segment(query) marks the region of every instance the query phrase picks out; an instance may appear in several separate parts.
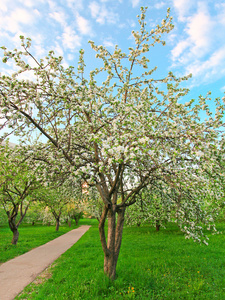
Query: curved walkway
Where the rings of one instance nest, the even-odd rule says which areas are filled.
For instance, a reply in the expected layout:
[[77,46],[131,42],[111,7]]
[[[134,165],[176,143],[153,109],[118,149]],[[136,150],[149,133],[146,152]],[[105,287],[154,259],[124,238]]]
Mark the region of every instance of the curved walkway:
[[87,225],[84,225],[76,229],[72,230],[65,234],[49,242],[26,253],[13,259],[8,261],[0,266],[0,300],[12,300],[30,283],[44,270],[58,258],[62,254],[78,241],[83,234],[91,227]]

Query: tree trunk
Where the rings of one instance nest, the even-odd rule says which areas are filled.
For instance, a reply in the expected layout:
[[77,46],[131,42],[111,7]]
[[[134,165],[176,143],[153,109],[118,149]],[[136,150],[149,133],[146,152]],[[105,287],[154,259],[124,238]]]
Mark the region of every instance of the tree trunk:
[[109,210],[108,215],[108,229],[107,246],[108,250],[105,254],[104,261],[104,272],[110,279],[114,280],[116,275],[116,261],[115,244],[116,224],[116,215],[115,208],[114,210],[113,208]]
[[13,233],[13,238],[11,242],[13,245],[16,245],[18,241],[19,236],[19,232],[17,228]]
[[52,208],[52,213],[56,221],[56,226],[55,230],[58,231],[59,230],[60,220],[61,212],[61,208],[58,215]]
[[9,218],[8,220],[9,226],[11,230],[13,233],[13,237],[11,243],[14,245],[16,245],[18,241],[19,235],[18,227],[17,226],[14,219],[13,218]]
[[[23,213],[23,203],[21,202],[20,206],[17,202],[17,204],[14,203],[14,207],[12,212],[8,211],[6,212],[8,217],[8,222],[10,229],[13,233],[13,238],[11,242],[14,245],[16,245],[18,241],[19,236],[19,232],[18,229],[24,218],[27,212],[29,205],[30,204],[28,204]],[[19,206],[20,208],[20,218],[16,225],[16,219],[18,214]]]
[[60,222],[58,218],[56,220],[56,229],[54,230],[58,231],[59,229]]
[[160,229],[160,224],[159,220],[156,220],[156,231],[158,232]]
[[[120,249],[121,245],[123,228],[124,222],[124,218],[125,208],[116,209],[116,206],[109,209],[105,207],[102,214],[99,225],[99,229],[100,237],[104,254],[104,273],[113,281],[116,277],[116,268]],[[106,244],[105,232],[104,227],[107,214],[108,214],[108,227],[107,242]],[[116,213],[118,214],[117,221],[116,220]]]
[[74,218],[76,226],[78,225],[79,220],[79,216],[74,216]]

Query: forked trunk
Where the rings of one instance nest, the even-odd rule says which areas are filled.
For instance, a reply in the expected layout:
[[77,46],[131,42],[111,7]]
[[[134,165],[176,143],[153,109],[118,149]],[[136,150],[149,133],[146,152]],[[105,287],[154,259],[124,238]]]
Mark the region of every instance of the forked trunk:
[[56,221],[56,225],[55,230],[58,231],[59,230],[60,220],[61,212],[61,208],[58,215],[53,209],[52,212],[54,217]]
[[[125,208],[121,208],[119,209],[115,207],[109,208],[109,209],[105,207],[100,221],[99,226],[100,237],[104,254],[104,273],[113,281],[116,277],[116,268],[120,250],[122,238],[124,219]],[[104,226],[107,214],[108,214],[108,228],[107,243],[106,240]],[[117,215],[117,221],[116,218],[116,213]]]
[[[11,242],[14,245],[16,245],[18,241],[19,236],[19,232],[18,229],[24,218],[27,212],[29,205],[28,203],[23,213],[23,205],[22,203],[20,204],[14,205],[14,208],[12,212],[10,214],[10,211],[7,211],[8,221],[9,227],[13,234],[13,238]],[[20,218],[18,222],[16,224],[16,219],[18,214],[19,206],[20,208]]]
[[18,241],[19,235],[18,227],[17,226],[15,222],[15,219],[13,218],[9,218],[8,221],[10,229],[11,230],[13,234],[13,238],[12,239],[11,244],[16,245]]

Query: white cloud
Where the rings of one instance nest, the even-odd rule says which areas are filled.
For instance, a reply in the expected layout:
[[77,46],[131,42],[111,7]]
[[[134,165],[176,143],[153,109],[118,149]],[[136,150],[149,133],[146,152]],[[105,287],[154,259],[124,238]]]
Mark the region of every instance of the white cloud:
[[[70,18],[69,11],[66,12],[50,0],[48,0],[50,5],[52,9],[50,13],[49,14],[50,17],[61,25],[61,27],[62,28],[58,29],[63,31],[61,35],[62,36],[57,36],[57,39],[60,40],[60,43],[62,46],[61,48],[57,42],[55,46],[54,45],[54,49],[58,57],[59,56],[64,56],[64,52],[63,52],[62,48],[72,50],[76,49],[76,48],[81,46],[81,38],[78,34],[74,29],[74,21],[72,25],[68,25],[68,21]],[[76,18],[76,22],[78,27],[78,30],[83,34],[88,34],[89,29],[91,32],[91,28],[87,20],[81,16],[80,16],[77,11],[73,18]],[[67,0],[67,5],[71,5],[74,3],[71,1]]]
[[32,20],[33,22],[33,14],[29,11],[25,9],[19,8],[15,9],[11,14],[11,18],[15,21],[19,23],[27,24],[31,23]]
[[23,5],[27,6],[28,7],[32,7],[37,6],[37,2],[43,3],[46,1],[44,0],[34,0],[36,1],[30,0],[19,0],[22,4]]
[[54,52],[57,57],[60,56],[64,56],[64,52],[62,46],[57,42],[55,46],[52,48]]
[[8,10],[8,6],[10,2],[10,0],[1,0],[1,4],[0,11],[5,12],[9,11]]
[[188,73],[192,73],[194,78],[193,83],[195,85],[197,85],[201,83],[205,83],[212,82],[220,78],[220,77],[225,75],[225,45],[224,47],[212,53],[212,54],[207,60],[203,61],[197,61],[199,60],[193,61],[188,67],[187,65],[186,69]]
[[119,19],[118,14],[113,12],[112,10],[104,5],[100,5],[95,1],[94,1],[90,3],[89,8],[91,12],[91,16],[96,20],[96,22],[102,25],[103,25],[106,23],[112,24],[119,23],[118,21]]
[[186,40],[180,41],[171,52],[172,54],[172,59],[173,61],[177,59],[184,51],[185,50],[189,47],[190,43],[188,39]]
[[46,2],[47,2],[49,6],[49,10],[52,11],[57,11],[57,7],[58,9],[56,1],[50,0],[46,0]]
[[[0,35],[0,36],[2,40],[3,42],[3,40],[6,41],[10,40],[11,38],[10,34],[8,32],[4,31],[2,31]],[[1,47],[3,44],[4,43],[1,43]],[[0,27],[1,29],[1,25]]]
[[191,8],[194,4],[195,4],[196,0],[173,0],[173,5],[176,10],[178,14],[178,18],[180,21],[184,21],[186,16],[188,15]]
[[78,27],[79,30],[81,34],[86,35],[92,35],[92,29],[88,20],[78,14],[77,13],[76,19]]
[[[39,45],[34,45],[34,49],[35,53],[36,56],[41,57],[46,56],[46,50],[44,46],[42,45],[44,44],[37,44]],[[37,39],[35,40],[40,41],[38,37],[37,38]]]
[[212,38],[213,26],[213,22],[211,16],[206,13],[207,12],[201,11],[200,11],[190,19],[190,22],[188,23],[186,31],[189,36],[190,41],[192,42],[193,47],[192,52],[196,55],[201,55],[202,52],[207,52],[210,46]]
[[225,63],[224,65],[225,59],[225,45],[224,47],[219,49],[212,54],[209,61],[209,66],[212,66],[213,67],[221,65],[222,62],[225,69]]
[[171,52],[173,62],[181,57],[182,61],[184,58],[182,57],[185,51],[185,59],[192,59],[194,55],[194,57],[201,57],[209,52],[212,41],[212,35],[214,23],[209,15],[205,11],[201,11],[188,18],[186,25],[185,31],[186,35],[186,39],[180,40]]
[[118,22],[119,18],[118,14],[111,11],[106,10],[108,9],[103,9],[101,18],[105,19],[106,22],[111,24],[115,24],[120,23]]
[[65,0],[66,3],[68,7],[72,8],[74,11],[78,11],[79,9],[79,11],[83,9],[84,8],[83,1],[84,0],[75,0],[77,1],[73,0]]
[[127,21],[129,25],[131,28],[135,28],[137,24],[136,20],[128,19]]
[[89,8],[91,12],[91,16],[94,18],[96,18],[99,13],[100,9],[100,6],[97,2],[93,1],[95,2],[91,2],[89,6]]
[[133,8],[139,6],[140,0],[131,0],[132,6]]
[[64,26],[62,27],[66,26],[66,16],[63,11],[55,11],[50,13],[49,12],[49,16],[56,21],[62,25],[60,26]]
[[69,53],[67,56],[67,57],[69,61],[73,61],[75,58],[74,54]]
[[113,48],[115,47],[115,43],[113,41],[111,37],[104,39],[103,44],[103,46]]
[[76,48],[81,46],[81,37],[78,35],[76,33],[71,26],[66,26],[62,35],[62,41],[63,47],[68,49],[73,50]]
[[1,65],[1,75],[9,75],[9,76],[14,72],[18,71],[18,67],[14,65],[16,64],[12,63],[14,62],[9,60],[7,63],[7,65],[5,64],[4,63],[2,67]]
[[[212,53],[208,60],[207,60],[202,64],[197,67],[199,68],[196,68],[196,72],[194,69],[193,71],[197,73],[198,71],[200,76],[201,75],[205,73],[206,71],[211,70],[211,74],[217,75],[218,69],[219,71],[224,73],[225,69],[225,45],[223,48],[219,49]],[[220,73],[219,75],[221,75]]]
[[[223,76],[225,72],[225,41],[224,37],[225,27],[225,5],[219,8],[218,5],[213,5],[208,1],[204,2],[200,1],[196,1],[194,6],[193,0],[189,6],[184,4],[184,8],[177,5],[184,1],[173,0],[174,3],[178,12],[178,19],[184,27],[182,31],[176,30],[176,38],[171,42],[176,43],[171,52],[171,58],[173,62],[171,67],[182,68],[182,74],[193,73],[193,81],[196,86],[203,83],[211,82]],[[177,27],[180,26],[179,21]]]
[[157,9],[160,9],[166,5],[166,3],[162,1],[157,3],[153,6]]
[[27,26],[29,26],[33,25],[36,21],[37,17],[39,16],[39,12],[37,9],[33,10],[29,10],[22,8],[16,8],[13,10],[11,10],[10,14],[0,13],[0,31],[3,32],[10,32],[14,34],[15,33],[21,31],[24,26],[25,26],[26,31],[28,28]]
[[225,86],[223,86],[220,90],[221,92],[225,92]]
[[34,5],[34,1],[30,0],[24,0],[20,2],[24,3],[22,4],[28,7],[32,7]]
[[218,12],[217,18],[217,22],[225,26],[225,3],[220,3],[222,4],[216,4],[215,6]]

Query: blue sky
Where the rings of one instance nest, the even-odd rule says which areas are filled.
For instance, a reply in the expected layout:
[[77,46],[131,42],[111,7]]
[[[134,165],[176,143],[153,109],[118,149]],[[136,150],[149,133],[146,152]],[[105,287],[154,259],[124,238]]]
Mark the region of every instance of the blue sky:
[[[158,66],[158,74],[160,78],[171,70],[177,75],[185,75],[192,73],[193,77],[188,84],[191,89],[190,98],[196,98],[201,94],[205,95],[208,90],[212,91],[214,97],[222,96],[225,89],[225,1],[217,0],[112,0],[1,0],[0,11],[0,44],[12,49],[20,44],[19,38],[20,34],[33,39],[31,52],[39,58],[45,56],[49,50],[54,50],[56,55],[64,56],[64,65],[76,65],[80,48],[85,49],[85,58],[88,69],[95,68],[96,64],[94,58],[95,54],[88,44],[88,40],[93,40],[99,45],[107,46],[111,52],[117,43],[124,50],[133,44],[130,31],[138,28],[136,16],[140,10],[140,6],[148,6],[147,20],[150,29],[160,22],[166,15],[167,6],[171,8],[171,13],[175,27],[173,31],[166,37],[167,47],[158,46],[150,52],[151,66]],[[0,62],[0,73],[8,72],[5,65]]]

